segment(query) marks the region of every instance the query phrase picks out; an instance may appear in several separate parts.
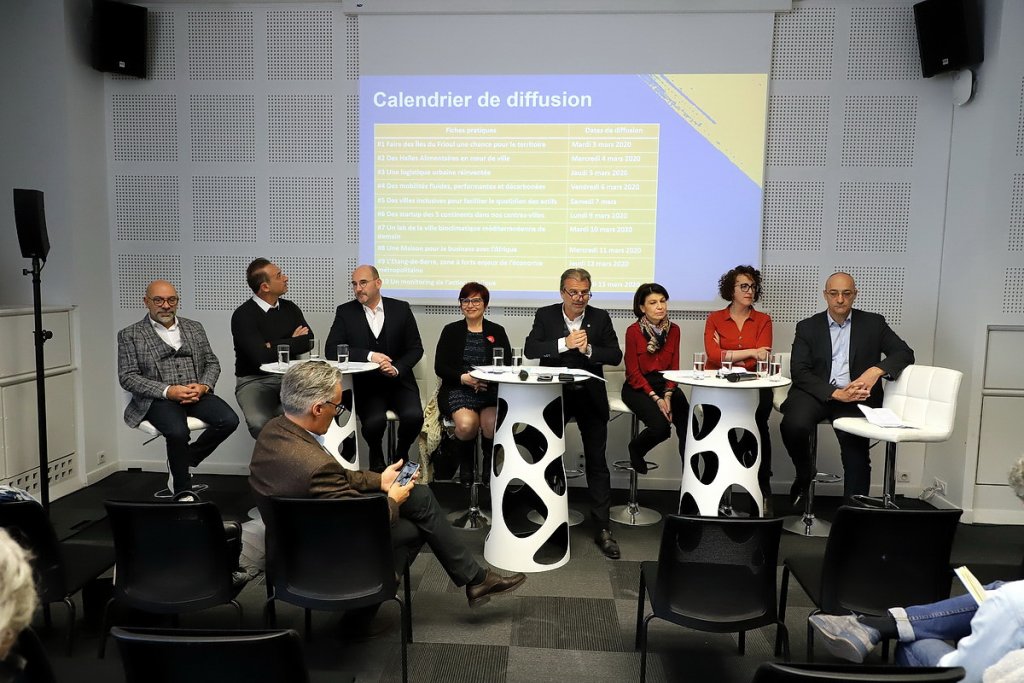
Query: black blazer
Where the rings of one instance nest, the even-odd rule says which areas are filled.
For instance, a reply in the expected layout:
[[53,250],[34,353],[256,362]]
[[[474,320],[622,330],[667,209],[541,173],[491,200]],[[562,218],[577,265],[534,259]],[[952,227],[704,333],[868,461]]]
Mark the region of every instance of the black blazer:
[[[412,370],[423,356],[423,347],[415,319],[407,302],[382,296],[385,318],[383,332],[392,363],[399,372],[397,381],[419,393]],[[323,351],[325,358],[337,359],[337,344],[349,344],[350,361],[365,362],[370,351],[372,334],[362,306],[356,299],[337,306],[336,314]],[[354,376],[354,383],[359,384],[373,378],[384,378],[380,373],[359,373]]]
[[[466,320],[456,320],[443,328],[439,337],[434,359],[434,372],[441,380],[441,391],[444,392],[461,386],[461,376],[464,372],[464,361],[463,354],[467,332]],[[502,326],[485,318],[483,322],[483,331],[488,358],[494,348],[504,349],[506,363],[510,363],[511,347],[507,334]]]
[[[559,355],[557,342],[569,333],[563,317],[562,304],[558,303],[537,310],[531,331],[526,339],[524,353],[526,357],[540,360],[542,366],[561,366],[586,370],[603,378],[603,365],[618,365],[622,359],[622,353],[609,314],[603,310],[588,305],[584,311],[583,328],[587,333],[591,351],[590,358],[575,348]],[[604,382],[593,379],[582,383],[596,409],[608,418],[607,394]]]
[[[914,352],[889,326],[881,315],[853,308],[849,363],[851,379],[855,379],[872,366],[880,367],[890,379],[896,379],[905,367],[915,362]],[[797,323],[791,358],[791,375],[794,389],[804,391],[823,403],[829,400],[835,387],[830,384],[832,350],[827,311],[823,311]],[[866,404],[877,407],[881,405],[883,395],[881,382],[877,381]]]

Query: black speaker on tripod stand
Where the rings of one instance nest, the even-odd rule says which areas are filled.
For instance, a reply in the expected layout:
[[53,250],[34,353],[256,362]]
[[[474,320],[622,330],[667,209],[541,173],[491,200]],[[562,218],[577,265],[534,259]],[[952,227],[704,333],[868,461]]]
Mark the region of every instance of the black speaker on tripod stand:
[[39,457],[39,477],[40,499],[45,510],[49,511],[48,455],[43,344],[52,337],[52,332],[43,329],[41,305],[41,272],[50,247],[45,221],[43,193],[39,190],[13,189],[16,226],[22,257],[32,259],[32,268],[22,270],[23,274],[32,276],[33,290],[35,354],[37,398]]

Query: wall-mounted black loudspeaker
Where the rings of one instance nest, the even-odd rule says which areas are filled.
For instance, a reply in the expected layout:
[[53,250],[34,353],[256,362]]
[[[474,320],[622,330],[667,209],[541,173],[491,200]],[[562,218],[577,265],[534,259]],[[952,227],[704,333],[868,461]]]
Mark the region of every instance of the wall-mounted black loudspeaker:
[[148,10],[143,7],[110,0],[94,0],[93,9],[93,30],[92,37],[93,67],[100,71],[123,74],[142,78],[146,78],[147,34],[147,20]]
[[25,189],[13,189],[15,213],[15,220],[20,247],[23,258],[31,258],[38,257],[45,262],[50,247],[44,213],[44,196],[42,191]]
[[913,5],[923,76],[930,77],[943,72],[958,70],[981,63],[983,59],[983,33],[979,3],[975,0],[924,0]]

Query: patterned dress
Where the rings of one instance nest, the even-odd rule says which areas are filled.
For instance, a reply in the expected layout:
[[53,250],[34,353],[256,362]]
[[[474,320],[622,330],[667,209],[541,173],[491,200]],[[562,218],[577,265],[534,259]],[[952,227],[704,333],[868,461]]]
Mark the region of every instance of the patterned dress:
[[[463,385],[439,395],[439,406],[443,414],[450,415],[459,409],[466,408],[478,411],[483,408],[496,405],[497,401],[497,386],[492,382],[486,391],[482,391],[478,393]],[[462,372],[469,372],[473,367],[490,364],[491,359],[487,358],[487,348],[483,332],[477,332],[467,331],[463,354]]]

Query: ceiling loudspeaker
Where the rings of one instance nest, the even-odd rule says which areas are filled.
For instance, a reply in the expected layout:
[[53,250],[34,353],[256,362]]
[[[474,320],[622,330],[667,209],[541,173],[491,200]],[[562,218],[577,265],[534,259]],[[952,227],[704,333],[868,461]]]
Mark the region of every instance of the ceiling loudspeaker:
[[99,71],[115,73],[146,79],[147,71],[147,8],[110,0],[94,0],[92,20],[93,27],[92,38],[93,67]]
[[983,61],[983,32],[979,0],[924,0],[913,5],[923,77],[930,77],[944,72],[955,71],[979,64]]

